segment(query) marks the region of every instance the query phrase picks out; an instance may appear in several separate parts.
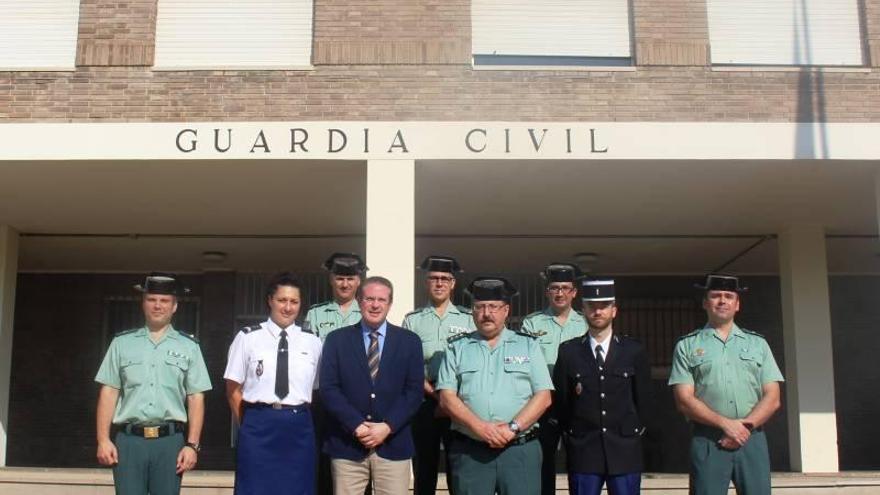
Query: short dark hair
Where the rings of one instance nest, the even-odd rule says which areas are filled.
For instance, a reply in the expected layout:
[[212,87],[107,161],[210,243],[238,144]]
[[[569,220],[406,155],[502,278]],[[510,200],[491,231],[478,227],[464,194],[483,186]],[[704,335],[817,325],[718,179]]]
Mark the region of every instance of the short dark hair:
[[388,279],[384,277],[380,276],[370,276],[363,280],[363,281],[358,287],[356,293],[356,298],[360,301],[363,295],[363,289],[368,285],[372,284],[376,284],[384,286],[388,288],[390,292],[389,298],[389,302],[393,302],[393,287],[392,282]]
[[267,300],[274,296],[279,287],[292,287],[299,290],[301,300],[305,299],[303,284],[297,276],[291,272],[286,271],[275,274],[269,281],[266,287],[266,298]]

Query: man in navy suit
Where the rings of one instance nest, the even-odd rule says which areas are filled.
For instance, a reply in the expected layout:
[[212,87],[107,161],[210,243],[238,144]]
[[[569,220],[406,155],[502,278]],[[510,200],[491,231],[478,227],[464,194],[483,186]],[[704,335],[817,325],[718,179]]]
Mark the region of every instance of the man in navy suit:
[[365,486],[372,480],[375,495],[397,495],[409,492],[410,462],[414,449],[410,424],[422,401],[424,372],[421,341],[415,333],[388,323],[386,318],[393,300],[393,288],[390,281],[382,277],[368,277],[358,288],[357,298],[362,316],[361,322],[338,330],[328,335],[323,348],[319,379],[320,393],[330,421],[322,449],[331,457],[331,469],[335,495],[363,495]]

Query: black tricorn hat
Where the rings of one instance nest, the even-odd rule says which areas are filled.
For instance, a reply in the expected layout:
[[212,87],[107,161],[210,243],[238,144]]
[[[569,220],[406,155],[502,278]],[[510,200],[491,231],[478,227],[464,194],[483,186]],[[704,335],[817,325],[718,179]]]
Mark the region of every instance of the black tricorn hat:
[[457,260],[451,256],[431,255],[425,258],[419,267],[423,270],[431,272],[444,272],[452,274],[458,273],[463,271]]
[[518,294],[517,290],[507,279],[500,277],[477,277],[468,286],[467,291],[471,296],[474,301],[487,301],[500,300],[509,303],[511,299]]
[[332,254],[324,263],[323,267],[332,273],[338,275],[361,275],[368,269],[361,257],[354,253],[337,253]]
[[134,289],[143,293],[148,294],[173,295],[178,296],[181,292],[186,293],[191,292],[189,288],[180,287],[176,275],[164,272],[151,272],[145,279],[143,284],[133,285]]
[[541,275],[547,283],[556,282],[574,282],[582,277],[582,272],[577,266],[569,263],[553,262],[545,267],[545,268]]
[[725,291],[741,293],[748,291],[748,287],[740,287],[738,277],[725,274],[708,274],[703,285],[695,284],[694,287],[703,291]]
[[598,301],[613,301],[616,299],[615,292],[615,284],[613,279],[584,279],[581,284],[581,298],[583,302]]

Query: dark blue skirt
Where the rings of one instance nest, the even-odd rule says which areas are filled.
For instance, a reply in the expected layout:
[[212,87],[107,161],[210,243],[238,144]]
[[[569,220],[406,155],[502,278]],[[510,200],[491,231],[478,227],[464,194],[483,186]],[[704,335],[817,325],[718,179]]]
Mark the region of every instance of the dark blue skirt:
[[315,439],[311,414],[307,407],[292,409],[246,408],[242,424],[238,434],[236,460],[235,495],[314,495],[315,455]]

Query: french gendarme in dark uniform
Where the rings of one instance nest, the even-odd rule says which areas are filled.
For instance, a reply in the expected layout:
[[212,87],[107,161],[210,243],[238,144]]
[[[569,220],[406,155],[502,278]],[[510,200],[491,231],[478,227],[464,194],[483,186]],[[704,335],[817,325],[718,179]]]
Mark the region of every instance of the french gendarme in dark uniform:
[[[610,495],[635,495],[639,493],[640,474],[643,469],[642,437],[645,419],[650,413],[650,369],[644,348],[638,341],[618,334],[614,330],[599,343],[590,334],[565,342],[560,346],[554,373],[555,392],[553,409],[562,429],[566,451],[571,495],[598,495],[605,483]],[[584,302],[601,300],[614,302],[613,284],[608,284],[591,293],[584,291]],[[589,309],[586,304],[583,311],[589,316]]]

